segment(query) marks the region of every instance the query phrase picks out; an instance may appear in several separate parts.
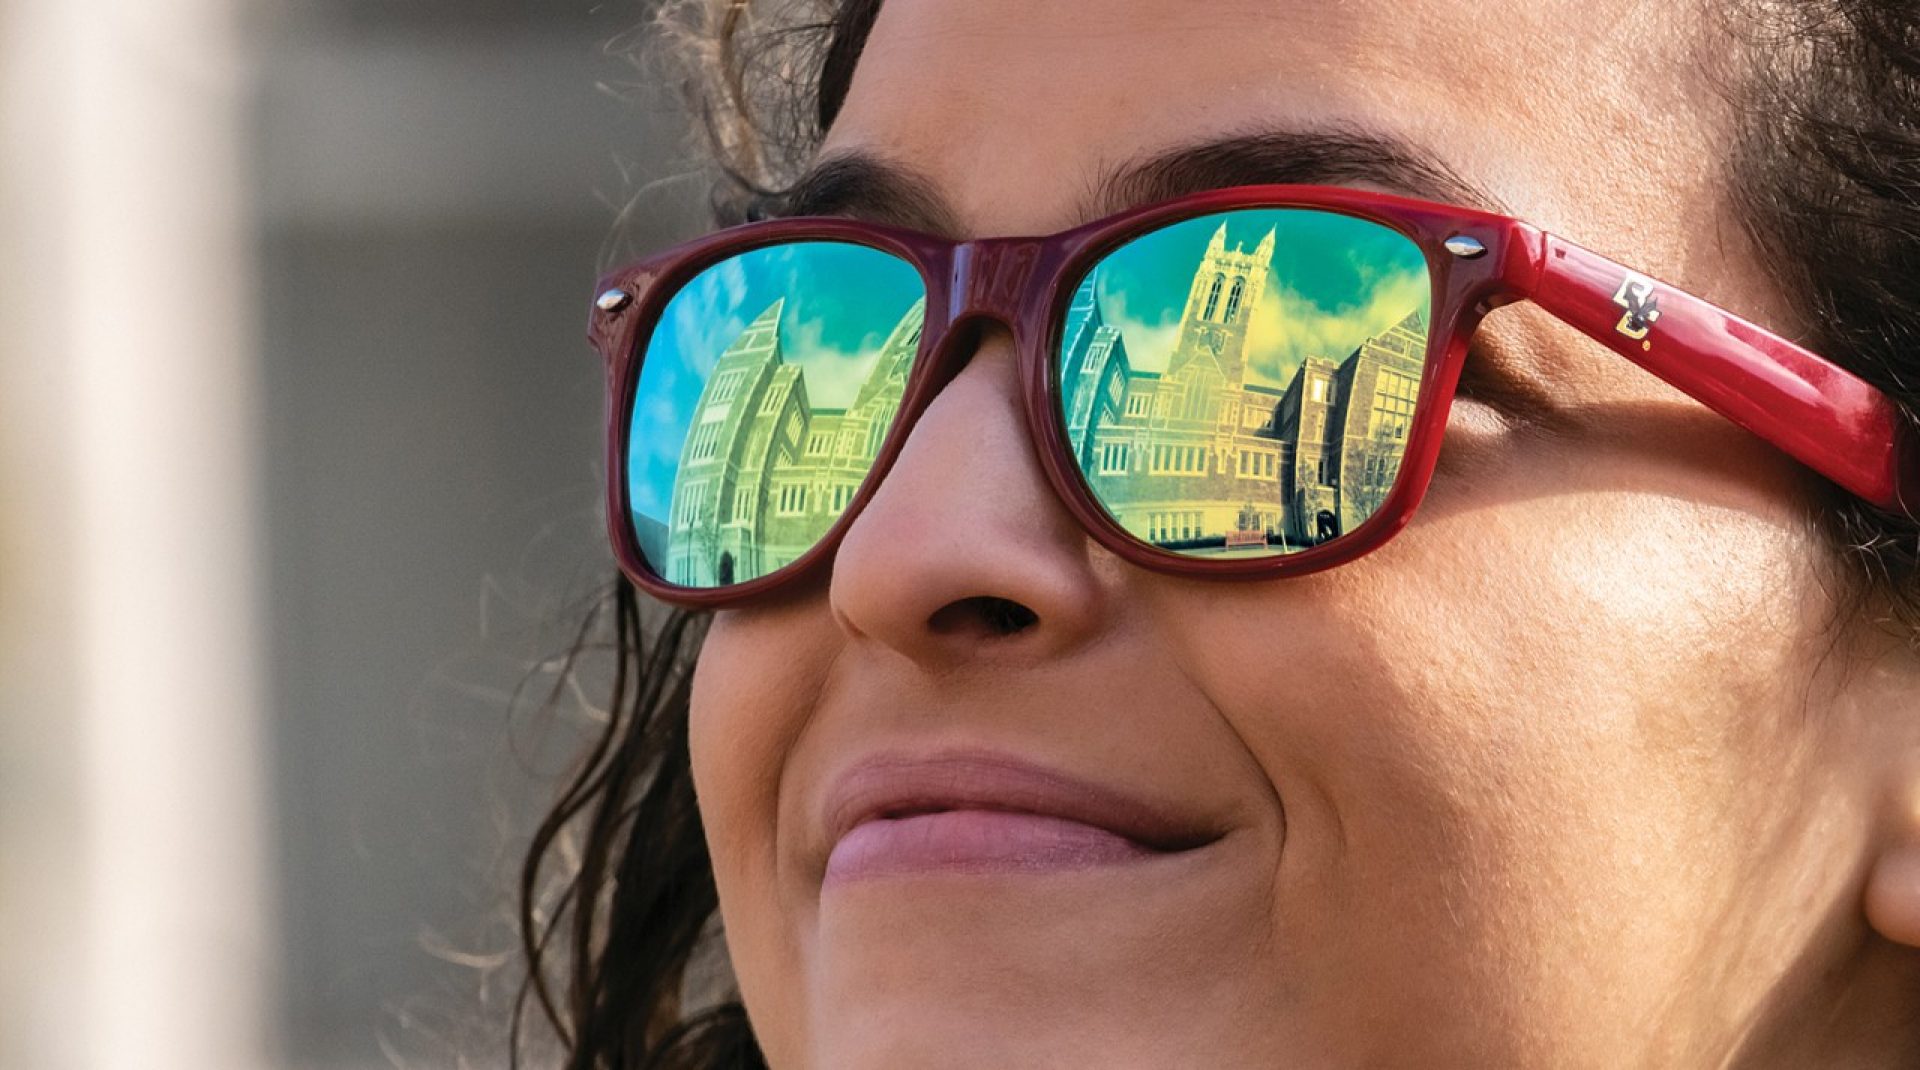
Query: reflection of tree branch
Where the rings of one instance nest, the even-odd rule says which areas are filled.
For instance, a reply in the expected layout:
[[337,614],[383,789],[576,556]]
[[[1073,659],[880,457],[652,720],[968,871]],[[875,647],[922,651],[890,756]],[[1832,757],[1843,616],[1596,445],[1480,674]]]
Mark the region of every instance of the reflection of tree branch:
[[1381,507],[1397,479],[1400,455],[1404,440],[1389,433],[1392,425],[1383,422],[1367,440],[1367,446],[1360,475],[1348,497],[1356,523],[1366,520]]
[[706,571],[708,582],[712,580],[712,570],[716,570],[720,539],[718,529],[719,511],[717,505],[711,518],[697,520],[687,533],[694,549],[694,570],[696,577]]

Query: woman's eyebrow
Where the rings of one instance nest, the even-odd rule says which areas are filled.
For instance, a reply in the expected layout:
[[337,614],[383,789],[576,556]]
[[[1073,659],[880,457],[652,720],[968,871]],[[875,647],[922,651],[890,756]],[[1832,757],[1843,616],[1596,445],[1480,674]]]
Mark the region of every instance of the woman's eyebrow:
[[1134,207],[1212,189],[1253,184],[1372,185],[1410,196],[1512,215],[1494,195],[1466,180],[1437,153],[1405,138],[1349,124],[1312,127],[1258,129],[1173,147],[1117,167],[1095,181],[1082,211],[1083,218],[1098,218]]
[[850,152],[823,159],[810,168],[792,186],[763,202],[765,214],[778,217],[840,215],[906,227],[938,235],[959,236],[960,226],[948,202],[931,181],[906,168],[866,153]]
[[[1510,214],[1495,196],[1465,180],[1436,153],[1403,138],[1348,125],[1307,128],[1278,128],[1236,133],[1165,149],[1094,175],[1075,222],[1083,222],[1144,205],[1212,189],[1255,184],[1370,185],[1417,197]],[[761,200],[762,214],[777,216],[844,215],[955,237],[963,236],[958,216],[934,182],[905,166],[854,150],[820,160],[785,191]]]

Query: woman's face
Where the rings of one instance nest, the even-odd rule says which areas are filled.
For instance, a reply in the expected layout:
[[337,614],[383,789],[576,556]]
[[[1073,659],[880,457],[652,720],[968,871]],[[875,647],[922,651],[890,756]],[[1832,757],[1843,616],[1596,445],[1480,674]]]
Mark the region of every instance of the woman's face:
[[[964,371],[935,399],[819,585],[773,604],[718,615],[695,677],[691,753],[733,961],[759,1040],[776,1067],[1705,1066],[1816,1041],[1875,944],[1857,900],[1897,745],[1874,697],[1886,673],[1828,654],[1834,609],[1796,468],[1765,444],[1524,304],[1491,315],[1470,356],[1493,389],[1457,401],[1429,498],[1406,532],[1359,562],[1301,579],[1209,584],[1141,571],[1093,544],[1048,489],[1022,418],[1009,337],[989,331]],[[1631,0],[1265,0],[1078,2],[887,0],[823,154],[868,156],[921,185],[918,196],[861,195],[841,210],[983,236],[1057,232],[1128,201],[1129,169],[1168,152],[1251,134],[1286,150],[1237,156],[1226,182],[1319,181],[1434,195],[1366,146],[1397,142],[1515,214],[1783,330],[1793,326],[1730,215],[1722,171],[1729,136],[1716,85],[1728,53],[1693,12]],[[964,757],[946,775],[999,788],[982,753],[1022,760],[1138,801],[1196,847],[1115,858],[1096,836],[1081,865],[828,868],[835,778],[866,759]]]

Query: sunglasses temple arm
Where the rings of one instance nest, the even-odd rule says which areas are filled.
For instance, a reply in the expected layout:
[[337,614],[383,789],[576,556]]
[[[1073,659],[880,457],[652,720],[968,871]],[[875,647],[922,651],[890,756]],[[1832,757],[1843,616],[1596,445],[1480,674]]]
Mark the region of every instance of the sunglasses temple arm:
[[1537,282],[1525,296],[1550,313],[1727,418],[1758,435],[1853,494],[1882,509],[1911,514],[1920,507],[1920,441],[1883,393],[1830,361],[1707,302],[1551,234],[1540,233]]

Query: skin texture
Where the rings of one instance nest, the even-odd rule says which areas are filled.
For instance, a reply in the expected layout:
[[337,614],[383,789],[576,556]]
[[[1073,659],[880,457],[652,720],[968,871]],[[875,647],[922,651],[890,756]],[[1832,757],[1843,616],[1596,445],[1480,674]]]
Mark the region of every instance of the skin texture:
[[[730,951],[759,1040],[774,1068],[1920,1066],[1920,730],[1912,654],[1838,613],[1833,565],[1809,519],[1803,474],[1770,447],[1523,304],[1491,315],[1472,356],[1511,382],[1498,405],[1460,398],[1429,497],[1406,532],[1360,562],[1302,579],[1229,585],[1161,577],[1113,559],[1078,530],[1045,483],[1021,418],[1009,339],[994,331],[913,430],[902,456],[815,589],[716,618],[694,679],[691,751]],[[1723,204],[1720,45],[1669,6],[1607,0],[1496,5],[1438,0],[1065,2],[889,0],[824,152],[866,152],[921,174],[967,236],[1054,232],[1078,222],[1091,185],[1132,158],[1250,127],[1346,124],[1422,144],[1512,213],[1789,332],[1791,303],[1770,290]],[[1227,834],[1208,848],[1139,865],[1056,874],[918,876],[823,887],[822,793],[847,762],[884,748],[924,754],[949,745],[1001,749],[1152,800]],[[1005,635],[970,600],[1017,601],[1037,619]]]

